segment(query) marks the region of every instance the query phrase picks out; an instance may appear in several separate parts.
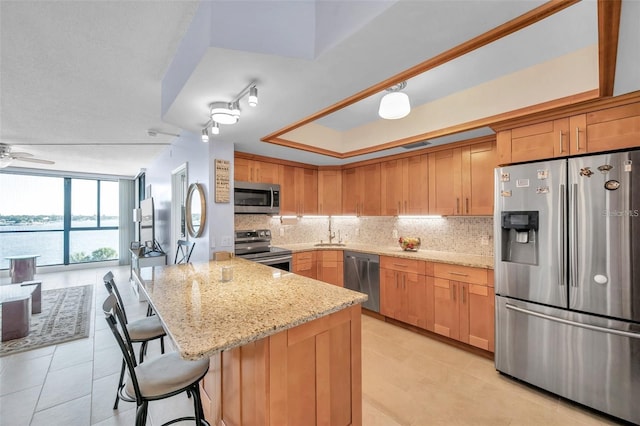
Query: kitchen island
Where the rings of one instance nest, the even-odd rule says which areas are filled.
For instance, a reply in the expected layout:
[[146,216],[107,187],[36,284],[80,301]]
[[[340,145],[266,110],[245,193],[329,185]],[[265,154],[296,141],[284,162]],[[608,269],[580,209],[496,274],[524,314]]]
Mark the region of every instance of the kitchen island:
[[[214,425],[294,425],[311,424],[358,425],[362,424],[360,303],[366,300],[366,295],[236,258],[226,261],[143,268],[134,277],[159,316],[181,356],[186,359],[210,358],[210,370],[201,385],[205,417]],[[222,266],[233,267],[233,280],[221,282]]]

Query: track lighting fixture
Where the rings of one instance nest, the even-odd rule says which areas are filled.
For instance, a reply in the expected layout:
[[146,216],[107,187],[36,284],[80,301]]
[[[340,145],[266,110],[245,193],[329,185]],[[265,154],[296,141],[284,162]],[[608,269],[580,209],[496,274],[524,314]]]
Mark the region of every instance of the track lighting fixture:
[[249,88],[249,95],[248,102],[251,107],[253,107],[257,106],[258,102],[258,93],[257,88],[255,85]]
[[252,108],[258,105],[258,91],[255,80],[248,84],[236,97],[229,102],[219,101],[214,102],[209,105],[210,120],[205,124],[203,132],[203,143],[204,141],[204,134],[207,133],[207,143],[208,141],[208,129],[211,129],[211,134],[216,135],[220,133],[219,125],[224,124],[228,125],[238,123],[241,113],[239,101],[248,94],[248,103]]
[[209,142],[209,137],[207,128],[206,128],[202,130],[202,137],[201,135],[202,142],[207,143]]
[[411,109],[409,98],[406,93],[401,92],[406,86],[406,81],[405,81],[386,89],[387,92],[382,98],[380,102],[378,114],[382,119],[398,119],[406,117],[410,113]]

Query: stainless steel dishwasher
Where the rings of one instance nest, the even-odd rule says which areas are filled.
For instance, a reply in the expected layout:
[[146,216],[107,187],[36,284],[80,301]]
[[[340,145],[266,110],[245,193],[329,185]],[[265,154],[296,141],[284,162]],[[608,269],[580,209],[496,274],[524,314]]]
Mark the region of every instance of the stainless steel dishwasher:
[[362,307],[379,313],[380,307],[380,294],[379,257],[378,255],[355,252],[344,250],[344,287],[350,289],[364,293],[368,295],[368,300],[362,304]]

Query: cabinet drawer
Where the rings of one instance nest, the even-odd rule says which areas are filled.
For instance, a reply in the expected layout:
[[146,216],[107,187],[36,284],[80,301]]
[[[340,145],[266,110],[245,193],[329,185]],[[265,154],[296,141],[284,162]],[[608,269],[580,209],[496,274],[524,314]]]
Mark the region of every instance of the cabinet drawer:
[[343,260],[343,253],[342,251],[334,250],[319,250],[318,252],[317,250],[317,255],[318,261],[327,262],[331,261],[335,262],[339,261],[342,262]]
[[295,262],[312,262],[316,260],[316,252],[314,251],[306,251],[308,252],[304,252],[294,253],[293,256]]
[[409,272],[416,273],[420,275],[425,275],[425,261],[419,260],[385,256],[380,256],[380,268],[393,270],[405,272]]
[[435,263],[434,266],[434,276],[440,278],[463,282],[485,285],[487,285],[487,269],[469,267],[449,264]]

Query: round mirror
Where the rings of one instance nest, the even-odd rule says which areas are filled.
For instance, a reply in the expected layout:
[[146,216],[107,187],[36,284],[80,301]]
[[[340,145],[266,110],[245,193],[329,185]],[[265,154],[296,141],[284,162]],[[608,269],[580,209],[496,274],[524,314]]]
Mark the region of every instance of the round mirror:
[[186,223],[188,232],[190,236],[195,238],[200,237],[203,233],[206,220],[206,206],[205,193],[203,185],[198,183],[194,183],[189,186],[186,201]]

